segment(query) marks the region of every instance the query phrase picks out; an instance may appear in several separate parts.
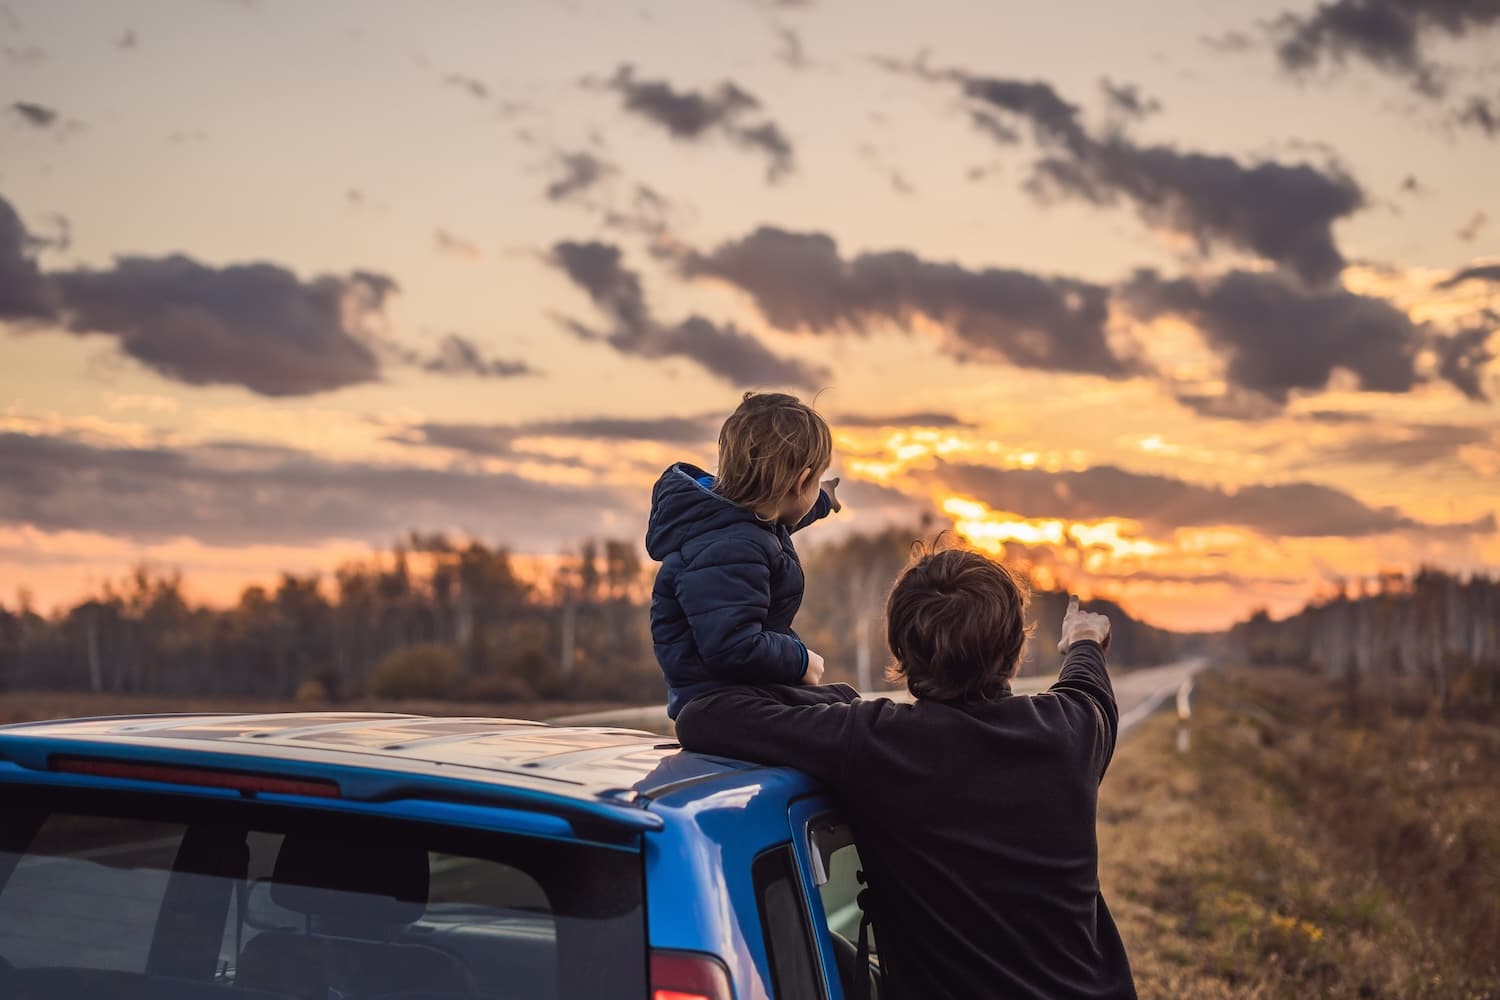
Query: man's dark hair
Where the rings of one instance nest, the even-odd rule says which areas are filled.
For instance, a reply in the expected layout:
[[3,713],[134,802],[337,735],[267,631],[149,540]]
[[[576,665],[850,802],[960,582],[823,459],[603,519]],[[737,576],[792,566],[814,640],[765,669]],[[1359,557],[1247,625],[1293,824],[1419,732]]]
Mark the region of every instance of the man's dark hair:
[[971,550],[952,548],[936,551],[930,548],[921,552],[894,585],[887,603],[887,639],[895,661],[886,674],[894,682],[904,682],[914,697],[945,701],[988,701],[1007,693],[1030,631],[1023,621],[1030,592],[1003,564]]

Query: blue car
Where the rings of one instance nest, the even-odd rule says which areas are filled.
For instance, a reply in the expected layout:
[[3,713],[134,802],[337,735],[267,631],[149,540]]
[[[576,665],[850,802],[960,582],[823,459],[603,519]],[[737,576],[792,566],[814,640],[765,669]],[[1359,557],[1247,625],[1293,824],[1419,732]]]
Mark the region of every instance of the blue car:
[[433,1000],[468,997],[498,1000],[809,1000],[879,992],[871,964],[856,991],[859,859],[849,830],[820,788],[799,772],[692,754],[647,732],[506,720],[366,714],[129,716],[0,726],[0,998],[200,1000]]

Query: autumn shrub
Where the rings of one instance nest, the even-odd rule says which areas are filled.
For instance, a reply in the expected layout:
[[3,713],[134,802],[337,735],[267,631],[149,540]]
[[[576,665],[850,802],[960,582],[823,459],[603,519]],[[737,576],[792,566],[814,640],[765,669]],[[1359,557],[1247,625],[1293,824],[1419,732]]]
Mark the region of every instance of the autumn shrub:
[[468,678],[463,687],[463,695],[466,700],[477,702],[516,702],[529,701],[535,697],[535,693],[529,684],[521,676],[500,673]]
[[316,679],[309,679],[302,682],[297,689],[294,699],[300,704],[315,704],[328,702],[328,692],[323,683]]
[[403,647],[393,651],[379,661],[369,681],[369,693],[374,697],[392,699],[441,699],[455,696],[463,684],[464,674],[453,651],[448,647],[431,642]]

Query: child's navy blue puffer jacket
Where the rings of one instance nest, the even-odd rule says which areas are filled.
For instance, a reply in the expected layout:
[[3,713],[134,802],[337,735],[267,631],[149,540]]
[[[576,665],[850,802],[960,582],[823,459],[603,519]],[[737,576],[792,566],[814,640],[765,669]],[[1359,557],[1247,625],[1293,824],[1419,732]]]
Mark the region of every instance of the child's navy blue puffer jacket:
[[688,701],[707,690],[732,683],[798,683],[807,666],[807,650],[791,626],[802,599],[805,578],[789,534],[827,515],[832,504],[824,492],[805,519],[793,528],[760,520],[753,511],[711,492],[712,477],[696,467],[682,462],[667,469],[655,485],[646,542],[649,555],[662,564],[654,585],[651,608],[652,641],[669,688],[668,713],[673,719]]

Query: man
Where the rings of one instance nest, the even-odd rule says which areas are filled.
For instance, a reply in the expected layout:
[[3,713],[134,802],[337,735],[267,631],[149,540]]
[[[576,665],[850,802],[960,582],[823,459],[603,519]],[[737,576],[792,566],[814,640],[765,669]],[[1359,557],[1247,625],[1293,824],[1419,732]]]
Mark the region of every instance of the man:
[[704,695],[684,708],[676,723],[679,740],[690,750],[795,767],[825,784],[850,819],[867,879],[888,998],[1129,998],[1135,996],[1127,956],[1099,889],[1095,832],[1097,790],[1114,748],[1119,714],[1104,663],[1110,631],[1109,619],[1069,604],[1058,649],[1066,654],[1059,680],[1045,693],[1030,697],[1010,693],[1025,640],[1025,591],[1002,565],[974,552],[952,549],[924,555],[902,575],[889,597],[887,616],[893,680],[904,680],[916,701],[862,700],[849,687],[730,687]]

